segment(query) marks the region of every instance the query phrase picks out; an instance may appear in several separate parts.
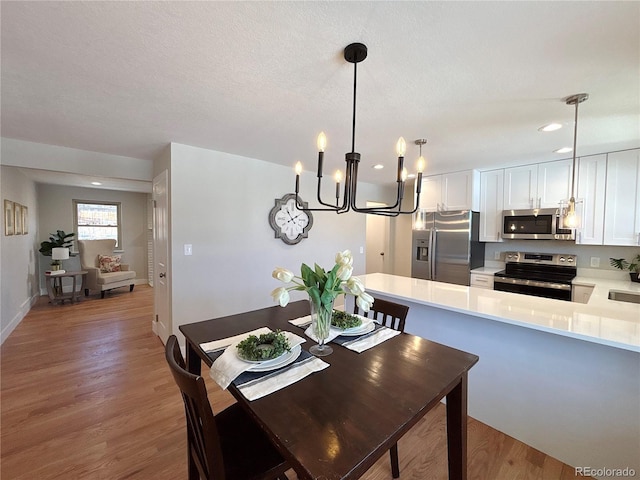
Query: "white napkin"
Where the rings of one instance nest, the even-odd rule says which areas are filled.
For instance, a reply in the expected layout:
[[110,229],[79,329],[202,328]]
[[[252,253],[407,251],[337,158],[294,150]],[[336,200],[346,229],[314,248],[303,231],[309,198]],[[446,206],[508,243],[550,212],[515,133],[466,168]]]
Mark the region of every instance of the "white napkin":
[[238,387],[238,390],[250,401],[260,398],[292,384],[304,378],[312,373],[323,370],[325,368],[330,367],[328,363],[316,357],[311,357],[275,375],[261,378]]
[[311,322],[311,315],[306,316],[291,320],[288,322],[295,326],[302,327],[309,325]]
[[[253,364],[242,360],[238,357],[236,347],[239,342],[251,335],[258,335],[272,331],[266,327],[243,334],[244,338],[236,341],[227,347],[224,353],[217,358],[213,363],[209,371],[210,376],[222,389],[226,389],[233,380],[239,375],[250,368]],[[291,348],[304,343],[305,339],[291,332],[285,331],[284,334],[287,338]]]
[[[315,335],[313,324],[310,324],[306,329],[304,333],[308,337],[317,343],[319,343],[319,339]],[[340,335],[340,331],[338,329],[330,328],[328,336],[324,341],[325,345]]]
[[360,353],[389,339],[401,333],[402,332],[385,327],[380,329],[374,333],[364,337],[348,342],[344,342],[343,346],[356,352]]

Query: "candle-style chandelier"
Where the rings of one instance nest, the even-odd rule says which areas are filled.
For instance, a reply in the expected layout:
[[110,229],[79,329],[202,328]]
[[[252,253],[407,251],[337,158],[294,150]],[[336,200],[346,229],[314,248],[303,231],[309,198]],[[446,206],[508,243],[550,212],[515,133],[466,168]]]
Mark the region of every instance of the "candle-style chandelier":
[[402,202],[404,195],[405,184],[408,174],[404,164],[404,157],[406,150],[406,142],[401,136],[396,145],[396,152],[398,156],[397,173],[397,189],[396,200],[394,205],[370,207],[358,207],[356,200],[358,172],[358,166],[361,156],[355,150],[356,100],[357,76],[357,64],[363,61],[367,56],[367,47],[361,43],[353,43],[344,48],[344,57],[347,62],[354,64],[353,106],[351,152],[345,154],[344,194],[340,205],[340,184],[342,180],[342,172],[338,170],[335,175],[336,189],[335,205],[321,200],[321,184],[323,173],[323,161],[326,139],[324,132],[319,133],[317,141],[318,153],[317,186],[317,200],[324,207],[314,208],[306,208],[298,197],[300,176],[302,172],[302,165],[298,161],[295,167],[296,177],[295,189],[296,201],[298,208],[305,211],[333,211],[339,214],[352,210],[359,213],[380,215],[393,217],[403,214],[413,214],[418,210],[424,164],[424,160],[420,157],[417,168],[415,207],[411,210],[402,211]]

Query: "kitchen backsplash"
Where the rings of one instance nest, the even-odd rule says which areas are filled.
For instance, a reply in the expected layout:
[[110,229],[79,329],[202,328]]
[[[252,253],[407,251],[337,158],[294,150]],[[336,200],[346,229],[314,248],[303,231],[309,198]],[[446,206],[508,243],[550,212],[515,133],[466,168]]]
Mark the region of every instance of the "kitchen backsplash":
[[614,271],[624,273],[609,265],[609,258],[625,258],[629,260],[640,252],[640,246],[608,246],[586,245],[576,245],[572,242],[559,241],[523,240],[513,240],[496,243],[485,243],[485,265],[490,266],[504,262],[504,252],[511,251],[516,251],[542,253],[564,253],[577,255],[577,268],[582,269],[592,269],[602,271]]

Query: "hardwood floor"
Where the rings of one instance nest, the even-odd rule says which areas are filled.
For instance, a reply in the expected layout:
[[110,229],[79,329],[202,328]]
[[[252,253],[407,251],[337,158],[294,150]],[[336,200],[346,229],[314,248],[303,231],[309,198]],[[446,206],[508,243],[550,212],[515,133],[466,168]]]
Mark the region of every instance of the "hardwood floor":
[[[90,297],[77,304],[54,306],[43,296],[1,347],[1,436],[0,477],[7,480],[56,479],[186,479],[186,446],[183,405],[167,366],[161,342],[151,331],[153,289],[138,285],[133,293],[121,288],[105,298]],[[468,441],[470,479],[487,480],[538,479],[561,480],[577,478],[572,468],[481,423],[470,418]],[[399,443],[401,480],[447,479],[447,463],[444,407],[440,405],[419,422]],[[362,477],[368,480],[391,479],[388,454],[384,456]],[[215,412],[234,402],[229,394],[208,381],[210,400]],[[296,479],[294,472],[289,472],[289,479]]]

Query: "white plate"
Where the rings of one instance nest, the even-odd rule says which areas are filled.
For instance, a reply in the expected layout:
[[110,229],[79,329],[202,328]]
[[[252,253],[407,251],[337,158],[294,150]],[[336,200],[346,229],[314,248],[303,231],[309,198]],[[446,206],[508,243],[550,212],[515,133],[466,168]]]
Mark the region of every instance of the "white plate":
[[375,324],[372,320],[371,322],[352,329],[343,330],[335,329],[340,332],[338,336],[359,336],[368,333],[372,332],[375,328]]
[[[292,348],[291,352],[287,352],[276,359],[271,360],[263,363],[259,365],[253,365],[247,370],[254,372],[266,372],[280,368],[288,365],[292,363],[300,356],[301,352],[301,345],[298,345]],[[274,363],[274,360],[278,360],[278,362]]]
[[243,361],[249,363],[262,365],[277,362],[290,352],[285,351],[280,355],[279,356],[272,359],[266,360],[260,360],[256,361],[247,359],[243,357],[237,349],[237,345],[237,344],[233,346],[236,348],[235,352],[238,358]]

